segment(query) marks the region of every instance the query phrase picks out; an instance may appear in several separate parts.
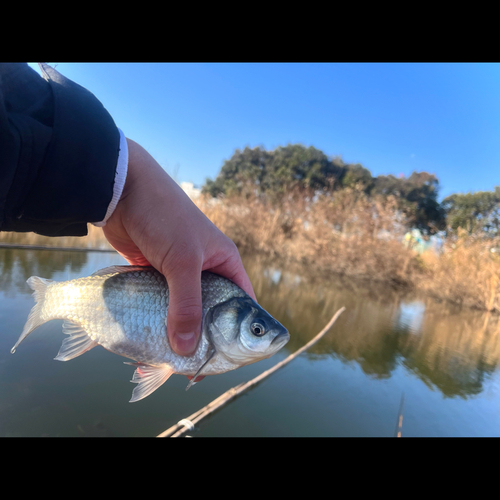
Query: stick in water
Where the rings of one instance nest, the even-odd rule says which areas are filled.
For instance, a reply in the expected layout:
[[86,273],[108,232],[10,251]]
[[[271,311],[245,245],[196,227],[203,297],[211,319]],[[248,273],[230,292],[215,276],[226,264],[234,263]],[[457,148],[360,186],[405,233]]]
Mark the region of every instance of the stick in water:
[[395,434],[396,437],[400,438],[402,435],[403,414],[404,402],[404,393],[403,391],[401,398],[396,427]]
[[176,424],[160,434],[156,437],[178,437],[190,430],[194,429],[195,424],[249,388],[256,384],[294,359],[317,342],[328,332],[342,312],[346,309],[342,306],[334,315],[325,327],[310,341],[301,348],[268,370],[251,380],[234,387],[224,393],[206,406],[196,412],[186,419],[181,420]]

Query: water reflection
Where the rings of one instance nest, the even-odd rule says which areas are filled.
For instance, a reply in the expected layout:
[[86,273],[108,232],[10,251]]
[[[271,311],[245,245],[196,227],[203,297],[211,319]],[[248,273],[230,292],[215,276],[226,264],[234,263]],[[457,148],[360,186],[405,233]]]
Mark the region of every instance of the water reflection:
[[429,301],[426,308],[420,337],[406,336],[405,342],[401,344],[401,353],[406,367],[417,375],[429,386],[438,388],[447,397],[459,396],[464,398],[482,392],[484,383],[498,368],[500,356],[500,323],[499,318],[488,313],[482,314],[471,311],[455,311],[449,307]]
[[412,333],[416,334],[420,333],[426,307],[422,301],[418,300],[414,300],[406,303],[401,301],[398,313],[395,319],[395,327],[404,330],[408,329]]
[[87,262],[87,252],[56,252],[49,250],[30,250],[8,249],[0,249],[0,290],[4,292],[7,296],[13,296],[17,293],[31,294],[32,292],[26,284],[26,279],[34,275],[44,277],[52,277],[56,272],[73,273],[78,273]]
[[[381,286],[362,284],[332,276],[312,276],[298,268],[270,264],[262,260],[242,256],[260,303],[290,330],[291,338],[285,349],[292,353],[301,347],[320,331],[333,314],[342,306],[347,307],[333,329],[305,355],[311,360],[333,358],[348,365],[359,366],[368,377],[381,380],[389,378],[402,367],[433,390],[438,390],[446,398],[469,398],[482,392],[486,382],[498,368],[500,360],[500,317],[494,314],[462,309]],[[0,249],[0,289],[5,297],[14,297],[18,294],[32,294],[25,280],[33,275],[56,279],[66,279],[71,276],[88,274],[105,265],[106,257],[100,256],[94,267],[93,258],[85,252],[64,252]]]
[[417,297],[372,284],[360,284],[335,277],[308,277],[299,269],[280,269],[257,259],[244,258],[245,266],[254,286],[259,302],[290,330],[291,339],[287,347],[291,352],[300,347],[322,328],[336,310],[345,305],[346,309],[333,330],[319,343],[310,350],[309,357],[330,356],[341,360],[345,363],[357,363],[368,376],[380,379],[389,378],[398,366],[403,366],[431,388],[440,391],[443,396],[467,398],[482,392],[485,382],[498,368],[500,360],[500,317],[494,314],[462,309],[427,298]]

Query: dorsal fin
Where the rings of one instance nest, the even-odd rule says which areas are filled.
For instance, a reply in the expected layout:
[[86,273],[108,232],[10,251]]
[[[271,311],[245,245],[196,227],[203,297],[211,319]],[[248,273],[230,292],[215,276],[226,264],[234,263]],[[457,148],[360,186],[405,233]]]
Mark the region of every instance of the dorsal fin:
[[115,266],[110,266],[99,270],[91,274],[91,276],[101,276],[105,275],[123,273],[137,271],[141,271],[150,269],[154,269],[153,267],[149,266],[123,265],[113,265]]

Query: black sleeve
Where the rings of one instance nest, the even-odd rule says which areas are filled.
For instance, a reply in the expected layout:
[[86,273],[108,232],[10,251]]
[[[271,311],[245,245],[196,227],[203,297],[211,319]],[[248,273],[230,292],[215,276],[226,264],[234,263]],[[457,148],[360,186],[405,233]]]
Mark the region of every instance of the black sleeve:
[[87,234],[87,223],[103,220],[112,197],[120,140],[120,134],[110,115],[94,95],[79,85],[66,78],[48,65],[41,65],[43,78],[26,64],[12,63],[0,63],[0,231],[34,232],[49,236],[82,236]]

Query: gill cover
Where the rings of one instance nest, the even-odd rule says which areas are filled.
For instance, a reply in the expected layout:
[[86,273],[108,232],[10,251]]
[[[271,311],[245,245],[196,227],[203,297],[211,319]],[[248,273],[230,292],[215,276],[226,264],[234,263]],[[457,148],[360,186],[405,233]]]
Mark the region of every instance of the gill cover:
[[285,327],[278,322],[250,297],[235,297],[210,309],[206,316],[205,327],[209,338],[218,355],[224,356],[231,364],[242,366],[269,357],[283,347],[289,339],[289,334]]

